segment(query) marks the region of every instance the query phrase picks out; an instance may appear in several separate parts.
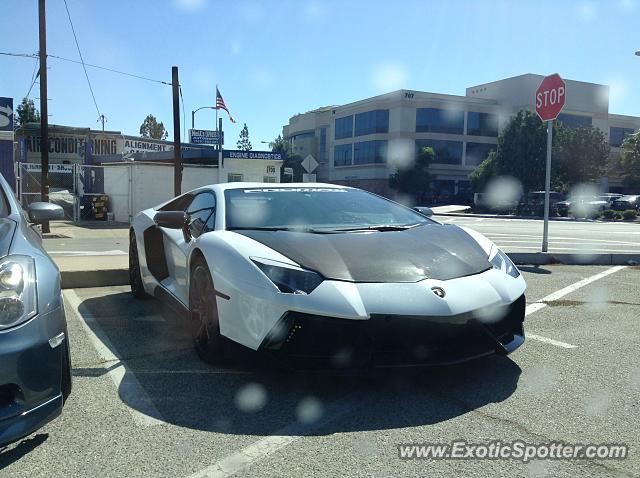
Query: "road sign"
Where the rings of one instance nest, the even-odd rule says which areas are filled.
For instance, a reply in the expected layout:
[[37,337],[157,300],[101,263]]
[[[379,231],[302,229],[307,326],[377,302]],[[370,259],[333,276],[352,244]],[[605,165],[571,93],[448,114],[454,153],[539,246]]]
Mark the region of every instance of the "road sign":
[[274,160],[283,160],[282,154],[277,152],[265,151],[254,151],[232,150],[222,150],[222,157],[225,159],[251,159]]
[[536,91],[535,100],[536,112],[542,121],[547,123],[547,138],[546,159],[545,182],[545,195],[542,252],[548,252],[548,247],[549,214],[550,200],[550,193],[551,159],[553,132],[553,122],[557,117],[565,105],[566,97],[566,84],[558,73],[545,77]]
[[558,73],[545,77],[536,91],[535,100],[536,112],[542,121],[546,121],[555,120],[565,105],[566,95],[566,86],[565,82]]
[[301,163],[302,167],[309,173],[313,172],[318,166],[319,165],[318,163],[313,156],[309,154],[305,158]]
[[[193,144],[216,145],[218,144],[219,135],[217,130],[211,130],[189,129],[189,143]],[[224,143],[224,135],[222,132],[222,143]]]
[[13,125],[14,117],[13,112],[13,98],[0,97],[0,131],[10,131],[13,133],[14,128]]

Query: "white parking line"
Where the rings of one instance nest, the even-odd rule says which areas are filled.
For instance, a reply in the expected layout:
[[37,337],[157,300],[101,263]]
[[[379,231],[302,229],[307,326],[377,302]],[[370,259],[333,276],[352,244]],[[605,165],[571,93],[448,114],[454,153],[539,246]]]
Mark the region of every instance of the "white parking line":
[[[550,294],[537,301],[530,304],[526,307],[525,316],[531,315],[547,306],[549,302],[555,301],[585,286],[616,272],[626,268],[626,266],[614,266],[602,272],[586,278]],[[577,346],[534,334],[527,334],[526,337],[531,339],[568,349],[576,348]]]
[[137,425],[142,426],[152,426],[165,423],[164,419],[142,387],[134,375],[117,355],[117,352],[100,326],[91,313],[84,305],[74,290],[63,290],[66,303],[81,323],[89,339],[99,356],[105,363],[109,363],[111,368],[107,374],[113,381],[122,399]]
[[224,478],[232,476],[247,468],[255,462],[268,456],[289,445],[300,438],[311,435],[317,430],[353,412],[361,403],[363,397],[351,395],[336,401],[325,408],[322,418],[314,423],[306,424],[296,421],[275,432],[271,435],[251,444],[243,449],[220,460],[214,464],[193,474],[189,478]]

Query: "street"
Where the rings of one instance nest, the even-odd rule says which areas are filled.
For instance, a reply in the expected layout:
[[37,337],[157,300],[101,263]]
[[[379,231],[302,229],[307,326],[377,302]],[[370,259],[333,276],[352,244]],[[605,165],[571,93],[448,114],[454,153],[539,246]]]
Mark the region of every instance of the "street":
[[[639,273],[638,267],[546,266],[521,268],[528,284],[525,345],[508,357],[493,357],[455,366],[411,369],[384,369],[358,374],[278,371],[253,354],[241,355],[219,367],[208,367],[195,356],[188,333],[180,320],[153,300],[135,301],[126,287],[64,290],[72,353],[74,389],[62,416],[30,437],[0,451],[0,469],[5,477],[94,476],[116,477],[147,476],[452,476],[640,476],[637,424],[640,420],[640,365],[637,352],[640,342],[636,332]],[[527,464],[512,460],[399,460],[398,445],[412,443],[444,443],[459,439],[477,442],[522,440],[534,444],[561,441],[568,443],[620,443],[632,446],[629,458],[622,460],[533,461]]]
[[[607,252],[612,253],[640,253],[640,224],[634,223],[561,220],[552,220],[549,224],[549,251],[560,253],[564,252],[581,253]],[[520,219],[449,216],[439,216],[434,216],[440,222],[470,227],[487,236],[506,252],[535,252],[541,250],[543,221],[534,219]]]
[[[554,252],[567,252],[586,253],[591,252],[608,253],[640,253],[640,224],[621,222],[590,222],[566,220],[550,221],[550,240],[549,251]],[[92,229],[93,225],[86,227],[76,227],[62,223],[54,224],[56,235],[43,241],[44,246],[54,258],[62,256],[84,256],[127,255],[128,247],[128,226],[111,226],[107,223],[96,229]],[[470,227],[485,235],[491,239],[506,252],[533,252],[540,251],[542,238],[542,221],[531,219],[484,218],[472,217],[435,215],[434,218],[440,222]]]

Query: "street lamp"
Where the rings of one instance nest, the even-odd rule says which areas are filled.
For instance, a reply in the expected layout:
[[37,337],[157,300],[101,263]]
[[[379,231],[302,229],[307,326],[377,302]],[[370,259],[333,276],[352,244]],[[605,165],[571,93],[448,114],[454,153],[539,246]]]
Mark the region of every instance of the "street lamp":
[[195,127],[194,125],[195,117],[195,113],[203,109],[216,109],[216,107],[212,106],[206,106],[198,108],[197,109],[192,111],[192,129],[196,128]]

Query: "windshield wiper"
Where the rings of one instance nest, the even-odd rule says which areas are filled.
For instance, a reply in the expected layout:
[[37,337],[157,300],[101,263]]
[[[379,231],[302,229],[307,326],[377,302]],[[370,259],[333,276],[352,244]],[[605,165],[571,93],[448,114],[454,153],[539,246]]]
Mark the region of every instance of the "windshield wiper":
[[333,229],[333,231],[338,232],[344,232],[367,231],[377,231],[381,232],[396,231],[401,231],[413,228],[421,225],[425,223],[417,223],[413,224],[397,225],[386,224],[382,225],[366,226],[347,228]]

